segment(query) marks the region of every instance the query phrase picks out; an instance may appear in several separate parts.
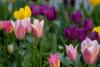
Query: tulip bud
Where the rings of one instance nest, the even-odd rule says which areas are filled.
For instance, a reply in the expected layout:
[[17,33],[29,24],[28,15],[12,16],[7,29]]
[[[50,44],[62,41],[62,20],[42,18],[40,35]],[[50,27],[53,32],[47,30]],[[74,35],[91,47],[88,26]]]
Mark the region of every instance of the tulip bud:
[[70,39],[68,40],[72,40],[76,39],[77,34],[76,36],[75,32],[76,34],[76,27],[74,26],[70,26],[66,28],[65,27],[64,33],[66,38]]
[[46,16],[48,20],[55,20],[56,18],[56,9],[53,7],[49,7],[49,8],[45,10],[45,16]]
[[40,14],[44,15],[45,10],[48,8],[45,4],[42,4],[39,6],[40,10]]
[[74,23],[80,24],[80,23],[82,20],[82,13],[80,11],[76,11],[72,13],[71,17]]
[[60,59],[57,53],[55,54],[51,54],[49,58],[48,59],[49,62],[51,67],[60,67]]
[[85,19],[82,25],[83,25],[83,28],[85,28],[87,32],[92,31],[94,25],[92,20],[90,18],[86,18],[88,19]]
[[30,6],[32,13],[32,15],[36,15],[40,14],[39,6],[37,6],[33,4],[30,5]]
[[11,44],[7,46],[9,47],[7,49],[9,54],[12,54],[14,51],[14,46],[15,45]]

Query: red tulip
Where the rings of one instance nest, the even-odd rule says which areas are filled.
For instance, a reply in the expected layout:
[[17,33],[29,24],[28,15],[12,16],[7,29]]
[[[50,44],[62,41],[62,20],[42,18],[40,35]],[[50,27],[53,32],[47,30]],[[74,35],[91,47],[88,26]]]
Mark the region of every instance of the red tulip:
[[3,21],[4,30],[9,33],[11,33],[13,29],[12,28],[11,22],[8,20],[7,21]]

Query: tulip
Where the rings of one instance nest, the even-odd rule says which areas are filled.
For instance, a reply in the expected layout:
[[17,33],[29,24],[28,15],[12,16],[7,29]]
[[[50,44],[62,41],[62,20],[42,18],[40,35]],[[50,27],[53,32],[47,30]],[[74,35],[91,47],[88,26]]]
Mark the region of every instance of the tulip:
[[44,13],[48,20],[55,20],[56,18],[56,9],[54,7],[50,7],[44,11]]
[[12,54],[14,51],[14,46],[15,45],[11,44],[9,46],[8,44],[7,50],[8,48],[8,53]]
[[43,35],[44,29],[43,31],[44,21],[43,19],[39,24],[39,20],[38,19],[34,19],[34,23],[32,25],[32,31],[35,37],[42,37]]
[[30,33],[32,29],[31,24],[30,18],[24,18],[26,19],[22,19],[21,22],[24,23],[26,32],[29,33]]
[[100,6],[100,0],[89,0],[91,5],[94,7],[98,6],[99,4]]
[[11,20],[11,21],[15,34],[18,40],[19,38],[20,40],[24,38],[25,36],[25,32],[26,32],[25,28],[25,24],[20,20],[16,20],[15,22]]
[[40,10],[40,14],[44,15],[44,11],[48,8],[45,4],[42,4],[39,6]]
[[76,32],[76,27],[74,26],[70,26],[66,28],[65,27],[64,33],[66,38],[70,39],[68,40],[72,40],[76,39],[76,35],[77,37]]
[[66,52],[69,58],[72,62],[76,59],[78,52],[77,51],[77,47],[76,45],[75,49],[71,43],[68,47],[66,44]]
[[57,53],[55,54],[51,54],[49,58],[48,59],[49,62],[51,67],[60,67],[60,59]]
[[90,39],[94,40],[98,40],[99,38],[98,33],[96,32],[91,32],[91,34],[89,34]]
[[84,60],[86,64],[95,64],[98,58],[99,52],[100,47],[97,41],[98,40],[94,40],[92,41],[87,37],[81,44],[81,50],[83,57]]
[[93,21],[89,18],[88,18],[86,19],[85,19],[82,25],[83,25],[83,28],[85,28],[87,32],[92,31],[94,25]]
[[13,29],[12,28],[11,22],[8,20],[7,21],[3,21],[3,26],[5,31],[9,33],[11,33]]
[[4,25],[3,26],[3,21],[0,21],[0,30],[3,29]]
[[100,26],[95,27],[93,28],[93,32],[97,32],[100,37]]
[[32,15],[36,15],[40,14],[39,6],[37,6],[33,4],[30,5],[30,6],[32,13]]
[[13,13],[15,18],[19,20],[22,19],[26,18],[31,17],[31,11],[30,7],[26,5],[25,8],[21,8],[17,11],[13,11],[15,12]]
[[74,23],[80,24],[80,23],[82,20],[82,13],[80,11],[76,11],[72,13],[71,17]]
[[73,33],[77,35],[77,40],[82,41],[86,38],[87,33],[85,29],[81,28],[77,28],[76,31],[76,33]]

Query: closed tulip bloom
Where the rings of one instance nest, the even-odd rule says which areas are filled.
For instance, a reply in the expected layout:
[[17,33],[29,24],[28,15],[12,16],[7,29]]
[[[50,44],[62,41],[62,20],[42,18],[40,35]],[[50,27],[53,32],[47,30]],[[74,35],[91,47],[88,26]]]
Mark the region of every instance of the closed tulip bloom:
[[8,53],[12,54],[14,51],[14,46],[15,45],[11,44],[9,46],[8,44],[7,50],[8,48]]
[[30,6],[32,14],[32,15],[36,15],[40,14],[39,6],[37,6],[33,4],[30,5]]
[[57,53],[55,54],[51,54],[49,58],[48,59],[49,62],[51,67],[60,67],[60,59]]
[[3,21],[3,26],[5,31],[9,33],[11,33],[13,30],[13,28],[10,21],[8,19],[7,21]]
[[56,18],[56,9],[54,7],[50,7],[46,9],[44,13],[48,20],[55,20]]
[[20,40],[24,38],[25,36],[25,30],[26,32],[25,28],[25,24],[20,21],[22,20],[17,20],[14,22],[15,21],[11,21],[15,34],[18,40],[19,38]]
[[74,26],[70,26],[66,28],[65,27],[64,33],[65,37],[69,39],[69,40],[73,40],[76,39],[76,35],[77,37],[76,32],[76,27]]
[[82,41],[86,38],[87,33],[85,29],[83,28],[77,28],[76,31],[78,32],[74,33],[77,35],[77,40]]
[[79,24],[80,24],[80,23],[82,20],[82,13],[80,11],[76,11],[72,13],[71,17],[73,22]]
[[44,4],[42,4],[39,6],[40,12],[40,14],[44,15],[45,10],[49,7]]
[[84,60],[86,64],[95,64],[98,58],[100,47],[97,41],[98,40],[94,40],[92,41],[88,38],[86,38],[81,44],[81,50],[83,57]]
[[66,51],[67,55],[72,62],[76,59],[78,52],[77,51],[77,47],[76,45],[75,49],[71,43],[68,47],[66,44]]
[[89,18],[88,18],[86,19],[85,19],[82,25],[83,25],[83,28],[85,28],[87,32],[92,31],[94,25],[93,21]]
[[35,37],[42,37],[44,32],[43,26],[44,28],[44,21],[43,19],[40,23],[38,19],[34,19],[34,23],[32,25],[32,31]]
[[91,34],[89,34],[90,39],[93,40],[98,40],[99,38],[98,33],[96,32],[91,32]]

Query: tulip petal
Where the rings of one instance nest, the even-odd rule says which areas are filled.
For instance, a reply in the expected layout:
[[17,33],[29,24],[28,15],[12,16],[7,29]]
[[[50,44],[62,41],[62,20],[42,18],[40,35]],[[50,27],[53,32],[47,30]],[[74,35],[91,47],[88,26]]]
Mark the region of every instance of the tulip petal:
[[31,15],[31,10],[29,6],[25,6],[25,11],[26,17],[30,17]]
[[16,19],[20,19],[20,15],[18,11],[16,11],[14,12],[14,16]]

